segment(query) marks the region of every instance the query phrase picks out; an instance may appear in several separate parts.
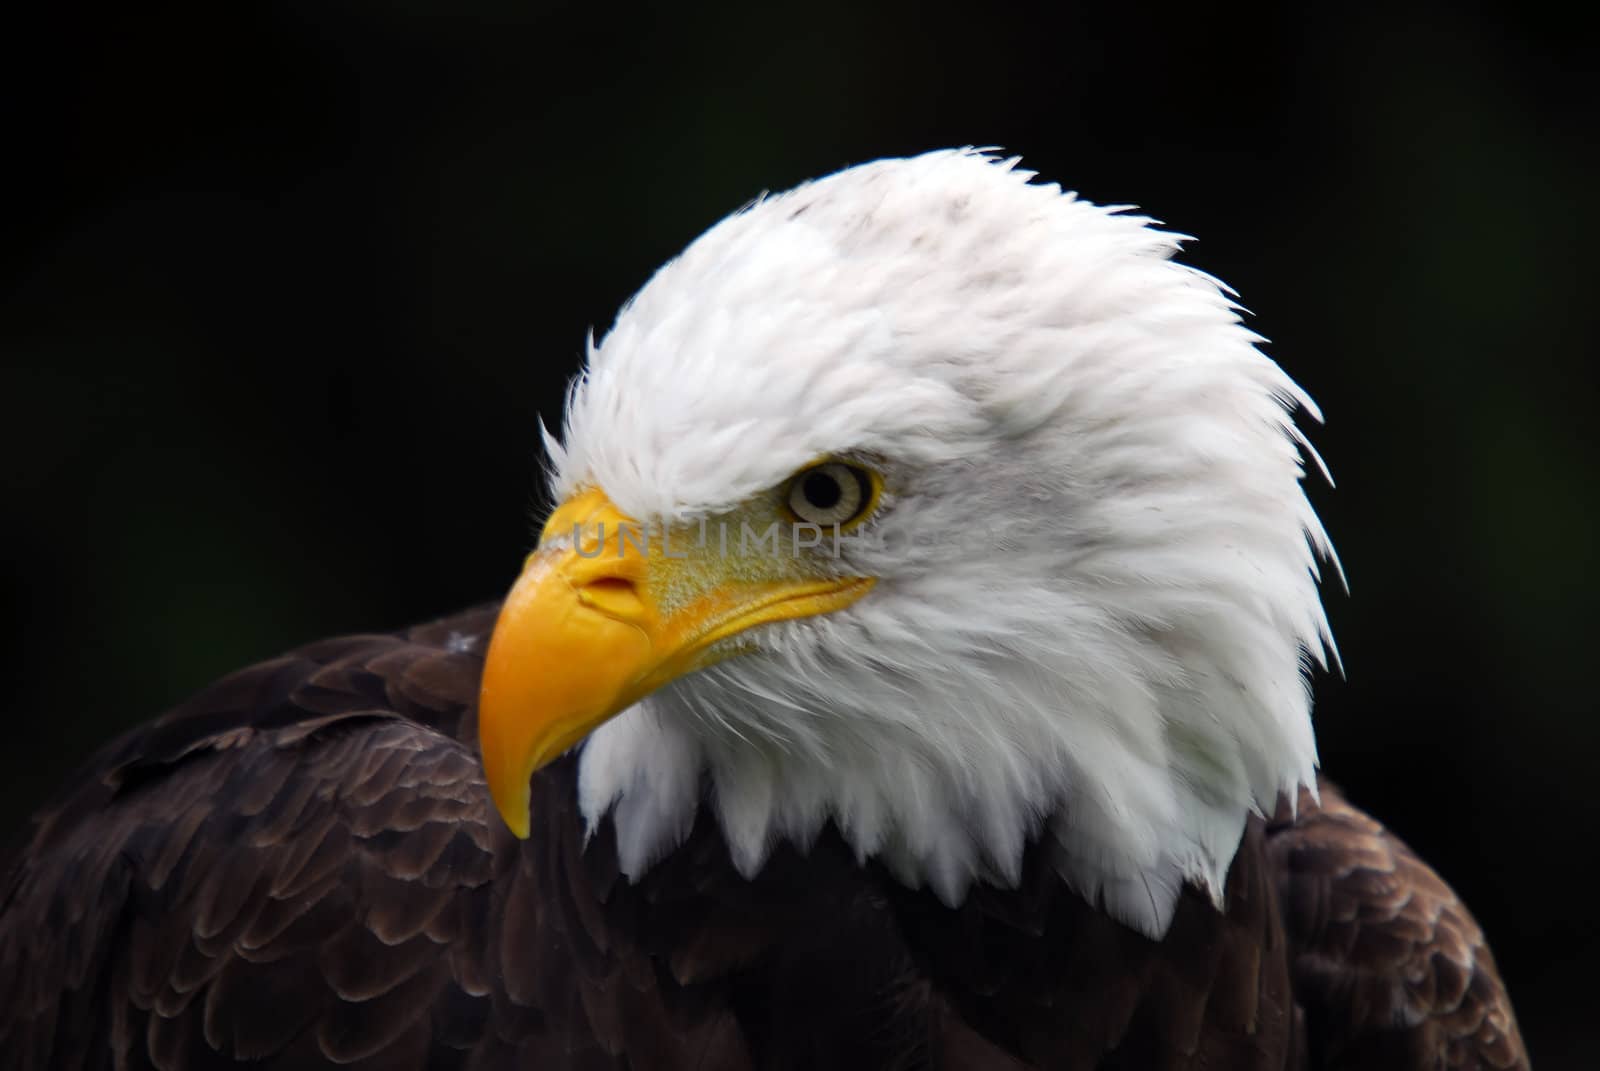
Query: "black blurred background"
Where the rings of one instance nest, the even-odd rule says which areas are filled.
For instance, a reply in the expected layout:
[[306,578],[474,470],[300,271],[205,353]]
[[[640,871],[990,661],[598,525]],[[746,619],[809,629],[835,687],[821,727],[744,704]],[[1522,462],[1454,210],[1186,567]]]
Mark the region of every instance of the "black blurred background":
[[1590,770],[1599,741],[1590,657],[1596,597],[1595,283],[1588,259],[1600,240],[1593,25],[1559,5],[1508,8],[1233,5],[1065,5],[981,15],[974,4],[661,5],[651,8],[493,2],[306,2],[103,8],[52,4],[5,31],[6,233],[0,269],[6,724],[0,826],[8,833],[91,748],[230,669],[329,633],[400,626],[498,595],[529,545],[539,475],[536,416],[554,419],[589,325],[599,329],[658,263],[749,197],[867,159],[957,144],[1000,145],[1093,200],[1133,203],[1200,240],[1187,259],[1236,286],[1275,356],[1323,405],[1330,423],[1313,435],[1340,483],[1313,492],[1348,568],[1352,594],[1328,593],[1349,676],[1316,682],[1324,766],[1446,874],[1487,927],[1541,1068],[1600,1066],[1600,1031],[1590,1010],[1599,947],[1589,855],[1600,821]]

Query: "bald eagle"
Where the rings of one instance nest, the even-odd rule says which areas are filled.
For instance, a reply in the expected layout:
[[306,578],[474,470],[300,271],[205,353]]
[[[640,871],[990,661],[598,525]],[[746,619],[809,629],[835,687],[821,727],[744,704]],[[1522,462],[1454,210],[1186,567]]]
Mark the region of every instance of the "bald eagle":
[[1035,180],[1014,161],[950,150],[856,167],[753,204],[714,227],[653,277],[588,354],[557,434],[545,433],[555,510],[506,601],[395,634],[329,639],[235,674],[106,748],[36,817],[5,866],[0,930],[0,1065],[33,1068],[363,1067],[428,1068],[1468,1069],[1528,1067],[1511,1006],[1479,927],[1446,885],[1402,843],[1317,776],[1307,673],[1336,656],[1317,586],[1333,552],[1301,485],[1312,451],[1294,416],[1318,411],[1243,325],[1227,288],[1174,260],[1180,237]]

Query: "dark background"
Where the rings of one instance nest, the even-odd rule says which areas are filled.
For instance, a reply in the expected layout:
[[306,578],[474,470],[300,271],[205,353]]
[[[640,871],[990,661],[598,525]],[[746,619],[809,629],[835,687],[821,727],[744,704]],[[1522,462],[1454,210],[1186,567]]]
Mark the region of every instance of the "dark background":
[[1600,1066],[1592,993],[1599,945],[1590,862],[1600,818],[1591,770],[1599,741],[1591,650],[1596,632],[1595,284],[1588,260],[1600,239],[1592,27],[1551,5],[1494,14],[1441,7],[1067,5],[978,16],[972,3],[617,5],[499,3],[303,3],[89,9],[64,3],[5,28],[5,231],[0,296],[6,702],[0,825],[8,832],[93,747],[227,670],[328,633],[399,626],[497,595],[529,546],[538,475],[536,415],[552,420],[590,324],[599,329],[658,263],[750,196],[878,156],[965,143],[1002,145],[1091,199],[1134,203],[1201,240],[1188,259],[1237,287],[1276,358],[1322,402],[1330,423],[1314,435],[1341,484],[1313,491],[1352,580],[1328,599],[1349,675],[1317,681],[1324,766],[1446,873],[1489,930],[1541,1068]]

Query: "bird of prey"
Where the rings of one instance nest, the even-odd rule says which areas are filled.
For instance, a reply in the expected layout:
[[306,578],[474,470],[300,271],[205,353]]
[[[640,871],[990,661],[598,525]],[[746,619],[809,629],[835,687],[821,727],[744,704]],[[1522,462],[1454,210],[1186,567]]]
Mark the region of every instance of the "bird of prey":
[[961,149],[866,164],[755,202],[714,227],[653,276],[589,352],[557,432],[544,434],[554,510],[505,602],[394,633],[331,639],[241,671],[106,747],[35,817],[5,864],[0,897],[0,1065],[33,1068],[386,1068],[688,1069],[877,1068],[1250,1071],[1528,1068],[1513,1011],[1480,928],[1438,875],[1318,775],[1307,674],[1334,659],[1318,570],[1337,566],[1301,483],[1315,455],[1295,420],[1314,403],[1259,347],[1225,286],[1176,260],[1181,238],[1126,210],[1088,203],[998,157]]

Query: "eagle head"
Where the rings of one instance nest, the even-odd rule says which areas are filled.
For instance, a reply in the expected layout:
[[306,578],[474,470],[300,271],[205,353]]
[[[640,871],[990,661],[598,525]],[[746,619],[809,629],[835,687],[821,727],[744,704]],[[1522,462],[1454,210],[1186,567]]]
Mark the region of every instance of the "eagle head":
[[954,905],[976,881],[1015,884],[1027,846],[1041,845],[1061,877],[1090,901],[1149,936],[1164,934],[1186,881],[1219,898],[1247,818],[1316,781],[1306,670],[1334,652],[1318,591],[1318,562],[1332,551],[1300,484],[1311,450],[1293,419],[1314,404],[1258,346],[1223,285],[1173,259],[1182,239],[1121,208],[1095,206],[1004,161],[968,149],[865,164],[756,202],[718,224],[667,265],[625,306],[572,387],[560,437],[546,436],[556,508],[501,612],[484,673],[479,727],[488,785],[509,826],[526,836],[531,772],[579,742],[579,805],[591,828],[611,814],[623,871],[636,878],[686,836],[700,807],[712,807],[736,866],[753,875],[780,839],[806,846],[831,821],[856,852]]

